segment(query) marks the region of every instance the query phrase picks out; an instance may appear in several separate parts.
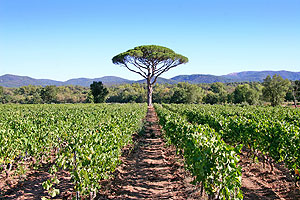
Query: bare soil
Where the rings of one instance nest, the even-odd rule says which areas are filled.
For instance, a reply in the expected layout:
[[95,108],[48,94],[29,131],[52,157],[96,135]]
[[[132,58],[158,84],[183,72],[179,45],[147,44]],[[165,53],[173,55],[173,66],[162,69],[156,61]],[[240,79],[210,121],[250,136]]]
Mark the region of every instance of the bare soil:
[[[51,198],[48,194],[44,189],[42,185],[43,182],[51,178],[51,176],[46,168],[42,168],[41,170],[32,170],[28,169],[25,176],[23,174],[21,178],[19,175],[14,176],[12,175],[8,178],[1,176],[0,179],[0,200],[30,200],[28,199],[40,200],[43,196],[49,199]],[[59,185],[55,187],[61,191],[61,194],[57,197],[61,199],[65,198],[71,195],[72,191],[73,185],[70,180],[70,173],[63,171],[57,172],[57,176],[60,181]]]
[[[190,183],[193,179],[188,172],[184,171],[183,159],[177,155],[174,147],[165,143],[163,138],[156,114],[153,108],[149,108],[147,115],[143,133],[133,135],[134,144],[125,147],[121,158],[122,163],[117,169],[109,180],[101,180],[103,186],[101,190],[97,195],[96,199],[189,199],[207,199],[206,194],[200,195],[200,186],[195,186]],[[241,154],[241,160],[239,164],[242,166],[242,189],[245,200],[259,199],[264,200],[275,199],[300,200],[300,195],[299,187],[296,188],[288,170],[281,164],[276,164],[272,172],[269,165],[264,166],[262,162],[256,163],[246,156],[247,151],[243,150]],[[26,173],[21,176],[11,174],[7,179],[2,172],[0,175],[0,199],[15,199],[19,200],[32,199],[41,199],[41,197],[46,197],[50,198],[42,186],[42,182],[51,177],[46,168],[38,170],[27,169]],[[70,180],[70,176],[68,172],[61,171],[58,176],[61,182],[58,187],[62,193],[54,199],[71,199],[73,185]]]
[[143,134],[134,136],[135,145],[127,150],[122,157],[122,163],[115,172],[114,178],[107,182],[104,188],[98,196],[99,199],[158,199],[206,199],[205,195],[201,197],[199,187],[190,184],[192,178],[184,169],[182,158],[176,155],[176,151],[174,147],[168,146],[162,138],[162,133],[158,124],[158,120],[155,112],[153,108],[149,108],[146,119],[145,129]]
[[271,200],[275,199],[296,200],[300,200],[300,192],[299,187],[296,187],[295,183],[288,169],[281,163],[276,164],[272,162],[273,166],[274,164],[273,171],[269,163],[263,164],[261,158],[259,162],[253,162],[252,158],[247,157],[247,150],[243,149],[241,155],[241,159],[239,164],[242,166],[242,188],[244,199],[252,199]]

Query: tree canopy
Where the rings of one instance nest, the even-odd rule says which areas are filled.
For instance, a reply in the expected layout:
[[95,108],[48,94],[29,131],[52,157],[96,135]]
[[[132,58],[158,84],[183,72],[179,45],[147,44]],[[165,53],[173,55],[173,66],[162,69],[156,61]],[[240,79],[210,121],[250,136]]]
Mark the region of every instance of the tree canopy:
[[294,98],[298,100],[300,99],[300,80],[296,80],[295,82],[294,80],[293,87],[294,95],[295,97]]
[[[176,53],[172,50],[166,47],[155,45],[145,45],[143,46],[139,46],[119,54],[115,56],[112,60],[114,64],[122,65],[131,71],[139,74],[146,79],[147,79],[150,72],[151,78],[154,78],[153,83],[156,81],[158,76],[172,68],[184,63],[188,63],[188,58]],[[132,69],[128,64],[130,64],[137,69]]]
[[269,75],[264,79],[263,84],[264,87],[262,91],[263,93],[264,98],[268,101],[271,102],[271,105],[274,106],[280,105],[284,100],[284,96],[285,97],[291,83],[290,82],[288,79],[283,79],[280,75],[276,75],[276,74],[271,78]]
[[233,93],[234,101],[234,103],[242,103],[246,102],[251,105],[257,104],[259,100],[259,91],[256,90],[252,88],[251,87],[249,84],[246,84],[242,85],[238,85],[235,89]]
[[94,102],[97,103],[103,103],[105,101],[105,97],[107,96],[109,92],[106,87],[104,87],[101,81],[98,82],[94,81],[90,86],[91,92],[94,98]]
[[297,101],[299,101],[300,99],[300,80],[295,80],[297,81],[293,81],[291,87],[291,91],[288,92],[287,96],[290,96],[290,98],[287,98],[294,101],[294,106],[297,107]]
[[225,85],[223,83],[219,82],[216,82],[211,84],[210,89],[213,93],[216,93],[214,94],[209,94],[207,99],[206,97],[206,101],[208,101],[208,103],[216,102],[215,101],[216,99],[218,103],[226,103],[228,94],[226,90],[225,89]]
[[166,47],[155,45],[145,45],[143,46],[139,46],[117,55],[112,58],[112,63],[125,67],[132,72],[136,73],[140,75],[147,80],[148,92],[148,105],[152,105],[152,96],[153,86],[157,80],[158,77],[163,73],[177,66],[188,62],[188,58],[176,53],[172,50]]
[[183,82],[184,83],[178,83],[174,89],[174,92],[170,99],[170,103],[190,103],[188,104],[195,103],[201,103],[204,95],[204,92],[202,88],[195,85]]
[[41,97],[45,104],[46,103],[55,103],[56,101],[57,95],[57,91],[58,91],[56,86],[54,85],[48,85],[50,86],[45,86],[41,91]]

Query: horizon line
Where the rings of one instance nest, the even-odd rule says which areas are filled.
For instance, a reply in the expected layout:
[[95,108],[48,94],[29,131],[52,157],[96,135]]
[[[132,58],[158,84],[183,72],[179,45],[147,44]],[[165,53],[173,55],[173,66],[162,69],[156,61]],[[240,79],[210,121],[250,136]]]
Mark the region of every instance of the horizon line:
[[[107,75],[99,77],[91,78],[83,77],[71,78],[63,81],[61,80],[57,80],[49,78],[36,78],[31,76],[25,75],[19,75],[7,73],[6,74],[0,75],[0,77],[8,75],[10,75],[22,77],[26,77],[38,80],[48,80],[60,82],[66,82],[73,79],[97,79],[107,77],[115,77],[123,79],[130,81],[138,81],[143,80],[145,79],[132,80],[134,79],[129,79],[118,76],[111,75]],[[257,71],[253,70],[249,70],[251,71],[245,71],[233,72],[226,74],[222,75],[206,74],[199,74],[201,73],[195,74],[180,74],[175,76],[171,78],[167,78],[161,77],[159,78],[170,79],[171,79],[177,76],[183,76],[200,75],[207,75],[220,77],[223,76],[235,74],[245,72],[284,72],[282,71],[287,72],[300,73],[300,71],[279,70],[261,70]]]

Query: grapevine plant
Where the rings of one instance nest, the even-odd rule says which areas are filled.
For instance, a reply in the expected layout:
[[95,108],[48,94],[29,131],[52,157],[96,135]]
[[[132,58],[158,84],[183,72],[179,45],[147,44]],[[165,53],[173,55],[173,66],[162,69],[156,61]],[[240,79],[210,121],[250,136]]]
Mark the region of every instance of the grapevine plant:
[[273,170],[273,165],[270,159],[276,162],[283,162],[291,172],[296,184],[300,179],[299,173],[300,163],[300,127],[299,125],[300,113],[299,109],[276,107],[243,106],[213,105],[166,105],[165,103],[164,107],[177,112],[185,116],[190,123],[197,124],[206,124],[213,128],[221,133],[223,139],[228,143],[234,145],[241,144],[248,148],[255,159],[259,152],[262,153],[264,159],[264,163],[268,162]]
[[108,178],[120,162],[119,158],[121,153],[121,149],[131,141],[131,135],[136,132],[141,128],[141,120],[146,114],[146,105],[142,104],[89,104],[85,105],[0,105],[0,172],[5,172],[8,177],[13,169],[18,169],[29,163],[30,166],[37,169],[45,165],[51,165],[50,170],[52,178],[43,183],[44,188],[48,190],[50,195],[54,197],[61,192],[55,187],[60,183],[56,176],[56,172],[64,170],[69,172],[73,183],[77,198],[89,196],[92,200],[100,186],[99,181]]
[[240,152],[241,146],[234,147],[226,144],[221,138],[221,136],[207,125],[197,125],[189,123],[178,114],[167,109],[163,108],[159,105],[154,105],[158,114],[159,120],[163,128],[165,135],[170,142],[175,145],[177,149],[181,151],[184,158],[186,169],[188,169],[195,178],[193,182],[201,184],[202,190],[204,189],[211,199],[242,199],[243,197],[241,190],[241,167],[237,166],[239,159],[238,153]]

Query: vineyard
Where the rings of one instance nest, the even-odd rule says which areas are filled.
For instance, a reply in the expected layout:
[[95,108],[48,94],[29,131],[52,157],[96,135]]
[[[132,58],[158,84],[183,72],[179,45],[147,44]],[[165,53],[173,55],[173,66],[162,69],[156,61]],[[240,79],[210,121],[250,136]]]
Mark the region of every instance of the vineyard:
[[0,170],[8,177],[13,169],[18,169],[21,174],[26,164],[37,169],[46,164],[51,164],[50,172],[54,175],[51,179],[43,183],[44,188],[49,192],[50,196],[54,196],[58,195],[60,191],[53,186],[60,183],[55,175],[58,170],[67,170],[70,174],[77,196],[95,196],[97,191],[100,187],[99,181],[108,177],[110,173],[114,171],[119,162],[119,158],[121,153],[121,149],[131,141],[131,135],[136,132],[141,128],[141,119],[146,115],[146,106],[142,104],[112,105],[100,104],[102,105],[6,105],[0,107]]
[[186,120],[193,124],[205,124],[217,131],[225,142],[235,146],[241,144],[250,149],[250,152],[255,160],[259,152],[266,156],[262,158],[271,158],[276,162],[284,162],[290,171],[295,174],[295,181],[299,180],[299,176],[300,159],[299,154],[300,156],[300,114],[299,110],[293,109],[254,107],[220,106],[198,106],[190,105],[186,106],[176,105],[164,105],[174,111],[185,116]]
[[173,144],[177,146],[183,153],[187,168],[196,177],[195,181],[200,182],[205,191],[213,198],[238,199],[243,198],[239,190],[241,186],[241,169],[237,164],[239,159],[238,155],[243,147],[249,150],[247,156],[252,157],[254,163],[259,155],[265,164],[270,164],[272,173],[274,163],[283,163],[288,168],[297,188],[299,182],[300,152],[300,129],[299,124],[300,114],[299,110],[287,108],[273,108],[247,106],[243,107],[236,106],[206,105],[202,105],[164,104],[163,106],[157,105],[156,108],[160,118],[160,122],[166,132],[167,136]]
[[[0,105],[0,181],[5,180],[12,176],[22,177],[28,169],[49,171],[51,177],[42,183],[44,189],[48,194],[47,198],[58,196],[62,191],[58,189],[60,184],[58,174],[62,171],[66,172],[70,177],[72,196],[77,199],[84,198],[94,199],[103,186],[101,181],[111,179],[112,175],[121,163],[122,151],[130,143],[133,147],[137,142],[132,140],[134,134],[142,131],[147,109],[146,104],[83,104],[73,105]],[[251,159],[253,163],[262,162],[264,166],[269,166],[272,172],[275,164],[279,163],[287,169],[294,183],[294,188],[299,188],[300,148],[300,113],[299,109],[277,107],[273,108],[267,107],[217,105],[155,104],[155,109],[163,134],[164,140],[175,147],[177,154],[183,159],[184,167],[190,174],[193,179],[192,183],[199,187],[200,194],[206,193],[209,199],[243,199],[242,184],[242,172],[241,159],[242,151],[247,152],[247,158]],[[140,142],[140,149],[147,148],[162,135],[156,135],[149,129],[148,143]],[[3,184],[0,190],[0,197],[9,190],[9,184]],[[149,149],[145,149],[136,153],[137,156],[145,156]],[[168,159],[163,154],[152,160],[159,163],[158,159]],[[153,173],[153,164],[142,163],[139,167],[150,166]],[[161,165],[165,170],[168,166],[164,160]],[[151,151],[163,151],[164,147]],[[131,181],[126,177],[124,185]],[[150,121],[148,127],[154,124]],[[136,148],[129,150],[134,152]],[[133,163],[133,167],[138,165]]]

